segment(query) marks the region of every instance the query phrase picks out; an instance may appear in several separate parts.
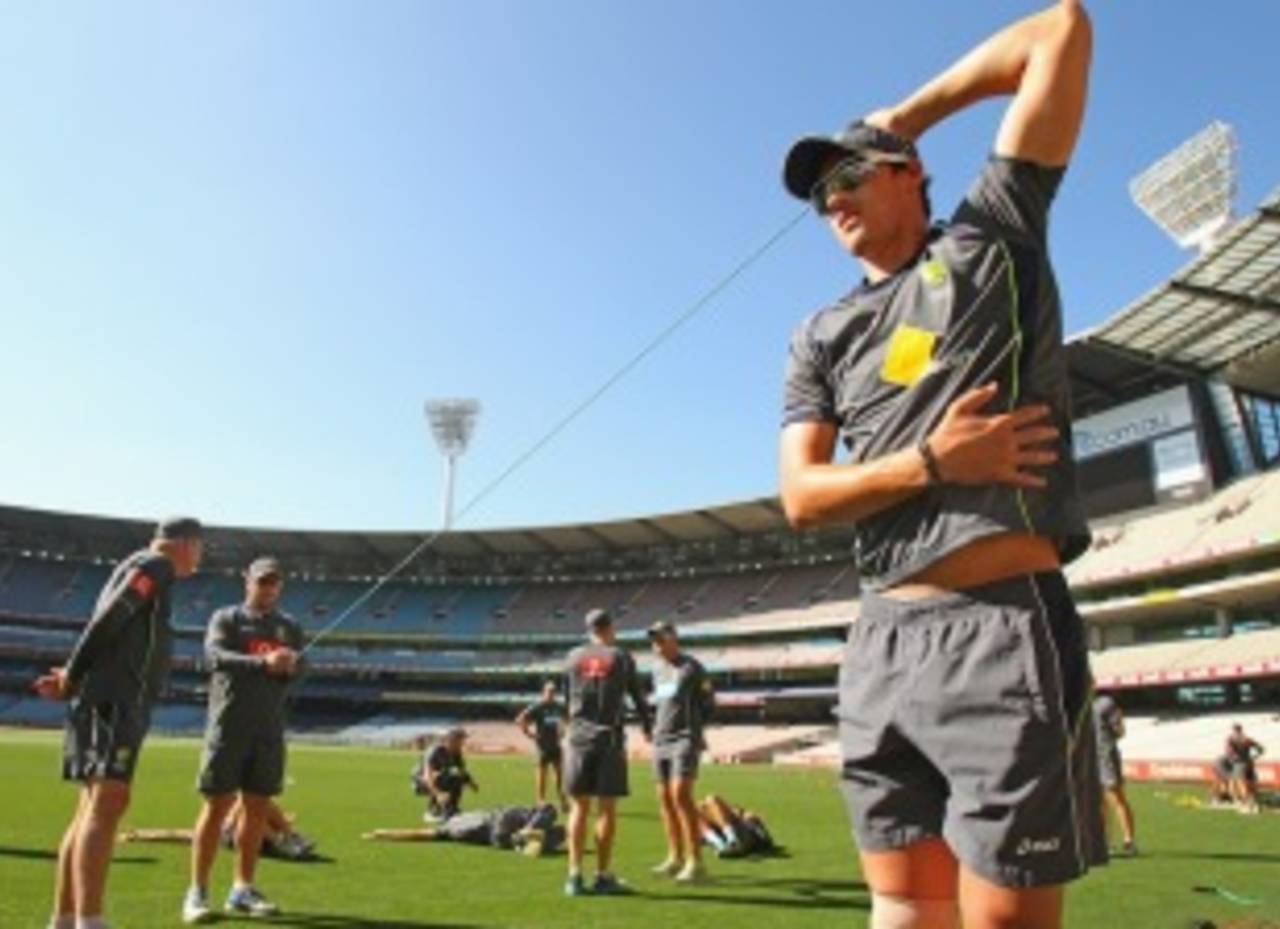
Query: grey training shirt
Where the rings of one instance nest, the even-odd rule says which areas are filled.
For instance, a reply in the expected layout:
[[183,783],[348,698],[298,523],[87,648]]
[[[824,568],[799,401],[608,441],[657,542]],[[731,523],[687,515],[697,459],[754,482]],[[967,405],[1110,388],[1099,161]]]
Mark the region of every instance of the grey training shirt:
[[1121,721],[1121,712],[1114,699],[1109,696],[1095,697],[1092,707],[1099,754],[1104,755],[1114,751],[1117,747]]
[[690,655],[679,653],[671,663],[659,657],[655,662],[652,672],[655,713],[653,740],[655,747],[687,744],[700,751],[703,746],[703,731],[714,706],[714,698],[711,683],[701,663]]
[[650,729],[648,706],[638,680],[635,662],[631,655],[620,647],[591,643],[575,648],[569,655],[566,664],[569,715],[568,736],[570,744],[581,747],[595,746],[604,743],[622,745],[625,708],[624,700],[629,695],[646,732]]
[[528,706],[524,712],[525,717],[533,724],[536,747],[543,753],[554,753],[559,746],[561,709],[558,703],[554,701],[549,702],[538,700]]
[[299,670],[289,677],[271,675],[266,671],[265,654],[282,646],[299,652],[303,645],[301,629],[291,617],[276,611],[257,615],[240,605],[221,608],[212,617],[206,634],[205,649],[206,659],[212,672],[208,700],[208,726],[211,733],[224,733],[233,738],[282,736],[285,730],[287,697]]
[[864,283],[840,300],[804,320],[793,333],[786,372],[783,423],[822,422],[835,424],[853,462],[864,462],[914,446],[935,428],[951,402],[967,390],[995,381],[1000,392],[986,409],[993,412],[1035,402],[1048,404],[1060,433],[1057,464],[1039,471],[1048,479],[1044,490],[1022,490],[1005,485],[940,485],[856,523],[855,534],[860,575],[866,589],[879,590],[900,583],[948,554],[982,537],[1006,531],[1033,532],[1054,541],[1065,564],[1084,553],[1090,538],[1078,492],[1070,444],[1070,408],[1059,296],[1047,253],[1047,212],[1063,176],[1063,169],[992,156],[949,222],[934,227],[922,251],[894,275],[874,284]]
[[176,576],[170,559],[146,549],[129,555],[115,568],[100,593],[91,618],[67,662],[66,669],[69,687],[81,700],[92,703],[107,702],[146,711],[163,690],[167,682],[172,654],[171,591]]

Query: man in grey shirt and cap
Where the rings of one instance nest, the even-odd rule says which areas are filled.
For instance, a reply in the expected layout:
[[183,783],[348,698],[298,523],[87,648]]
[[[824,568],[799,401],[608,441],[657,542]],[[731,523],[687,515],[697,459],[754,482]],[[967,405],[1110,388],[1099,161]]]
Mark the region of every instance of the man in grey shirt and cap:
[[653,736],[653,763],[661,814],[668,848],[667,858],[653,869],[656,874],[674,877],[680,883],[700,883],[706,876],[701,853],[701,832],[698,812],[693,795],[700,757],[705,747],[704,728],[714,707],[714,693],[705,669],[697,659],[681,650],[676,628],[671,622],[659,621],[649,626],[648,635],[655,658],[652,674],[655,717]]
[[[1091,685],[1083,628],[1060,570],[1090,543],[1068,445],[1070,411],[1060,303],[1048,251],[1048,214],[1082,124],[1093,40],[1090,22],[1079,0],[1061,1],[1000,31],[900,103],[872,113],[834,136],[801,139],[788,154],[783,178],[788,192],[811,203],[865,274],[863,284],[797,326],[789,350],[780,452],[781,494],[787,516],[797,528],[853,522],[863,594],[840,670],[841,783],[873,901],[873,929],[993,925],[1058,929],[1064,885],[1106,858],[1089,696]],[[1012,96],[990,158],[949,221],[930,226],[928,181],[915,143],[929,127],[984,97]],[[850,461],[834,461],[841,440]]]
[[601,608],[588,611],[585,620],[590,640],[570,653],[566,661],[569,718],[565,767],[565,788],[571,799],[569,823],[569,873],[564,892],[569,896],[579,896],[588,892],[583,880],[582,867],[587,825],[593,798],[598,799],[599,813],[595,831],[597,875],[590,891],[597,894],[614,894],[626,891],[611,871],[612,853],[616,831],[617,800],[629,794],[624,724],[625,701],[629,696],[647,739],[652,735],[649,708],[639,682],[635,663],[630,653],[618,646],[611,615]]
[[205,652],[211,674],[206,735],[197,787],[205,797],[192,842],[192,877],[182,910],[184,923],[202,923],[212,916],[208,901],[209,877],[217,851],[221,825],[238,794],[243,810],[236,842],[235,881],[226,901],[226,911],[266,917],[279,909],[253,886],[269,800],[283,790],[287,699],[299,672],[302,635],[299,624],[276,608],[283,590],[283,572],[276,558],[257,558],[245,572],[245,601],[240,605],[224,607],[213,613],[206,635]]
[[132,778],[150,722],[152,706],[166,686],[172,653],[171,591],[174,580],[189,577],[198,569],[203,551],[201,523],[191,517],[174,517],[160,522],[149,546],[126,557],[116,566],[100,594],[91,617],[65,666],[53,669],[34,683],[43,698],[69,700],[64,747],[63,778],[81,783],[80,802],[59,848],[51,929],[102,929],[105,887],[117,826],[130,801]]

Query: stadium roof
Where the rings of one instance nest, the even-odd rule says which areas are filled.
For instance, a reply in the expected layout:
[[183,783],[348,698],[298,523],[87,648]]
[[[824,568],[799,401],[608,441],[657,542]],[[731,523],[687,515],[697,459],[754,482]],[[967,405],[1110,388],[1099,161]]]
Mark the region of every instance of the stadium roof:
[[1094,328],[1072,339],[1068,355],[1077,412],[1088,412],[1110,403],[1175,382],[1219,376],[1235,386],[1280,397],[1280,193],[1279,189],[1266,198],[1257,211],[1223,231],[1209,249],[1168,280]]
[[[526,528],[447,532],[436,540],[429,551],[438,556],[459,558],[505,556],[561,556],[592,552],[613,553],[652,547],[727,540],[787,529],[786,521],[777,500],[761,499],[696,510],[615,521]],[[427,533],[310,531],[243,527],[206,527],[206,539],[214,564],[230,567],[262,553],[272,553],[284,559],[307,564],[331,562],[385,566],[404,558]],[[147,521],[0,506],[0,550],[26,550],[58,557],[117,557],[148,543],[154,524]]]

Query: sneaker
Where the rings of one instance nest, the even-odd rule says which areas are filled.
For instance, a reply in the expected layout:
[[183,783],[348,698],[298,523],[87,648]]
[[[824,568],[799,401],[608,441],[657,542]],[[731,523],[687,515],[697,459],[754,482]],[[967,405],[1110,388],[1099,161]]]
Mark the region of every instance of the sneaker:
[[1135,841],[1127,841],[1122,845],[1120,852],[1124,857],[1138,857],[1139,851]]
[[684,884],[699,884],[704,883],[708,880],[708,875],[705,867],[702,862],[692,859],[690,859],[675,877],[676,882]]
[[226,901],[225,908],[227,912],[243,914],[256,917],[262,917],[273,916],[279,914],[279,908],[271,902],[255,888],[250,886],[233,888]]
[[596,876],[590,892],[597,895],[626,895],[631,893],[631,889],[613,874],[601,873]]
[[186,924],[200,924],[209,921],[213,914],[208,902],[207,892],[197,887],[190,887],[184,899],[182,909],[182,921]]
[[570,897],[586,896],[588,892],[581,874],[573,874],[568,877],[564,886],[564,895]]
[[659,876],[674,877],[680,872],[683,866],[681,860],[669,857],[651,869],[652,873]]

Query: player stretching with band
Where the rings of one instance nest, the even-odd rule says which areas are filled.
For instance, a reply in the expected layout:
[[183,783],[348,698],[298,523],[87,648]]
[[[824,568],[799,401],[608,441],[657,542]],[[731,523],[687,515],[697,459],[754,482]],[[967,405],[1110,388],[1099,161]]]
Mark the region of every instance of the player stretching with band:
[[[790,348],[780,452],[781,490],[787,516],[798,527],[854,522],[862,590],[860,618],[851,629],[840,673],[842,784],[873,900],[872,929],[939,927],[1056,929],[1062,922],[1063,885],[1106,858],[1084,630],[1059,569],[1090,542],[1068,447],[1069,397],[1059,301],[1047,249],[1047,215],[1083,121],[1092,38],[1082,4],[1065,0],[999,32],[901,103],[873,113],[833,137],[802,139],[790,150],[785,167],[785,187],[824,217],[839,246],[860,261],[865,282],[797,327]],[[914,143],[928,128],[971,103],[995,95],[1012,95],[990,158],[948,222],[930,226],[926,174]],[[849,463],[833,463],[838,440],[849,450]]]
[[205,638],[205,656],[212,671],[208,702],[208,719],[198,789],[205,798],[197,820],[192,844],[191,883],[181,908],[184,923],[203,923],[213,916],[208,900],[209,878],[217,851],[222,825],[238,797],[243,809],[236,836],[235,882],[224,904],[227,912],[258,916],[274,916],[279,909],[255,888],[254,882],[270,800],[283,790],[287,698],[299,670],[302,633],[296,621],[276,609],[284,587],[281,566],[274,558],[257,558],[246,571],[244,604],[221,608],[212,616]]
[[103,917],[105,887],[117,826],[130,801],[130,785],[150,722],[151,708],[167,682],[172,651],[171,589],[175,579],[188,577],[197,570],[202,556],[201,523],[191,518],[173,518],[160,523],[149,547],[129,555],[115,568],[99,596],[92,616],[65,666],[39,678],[35,686],[40,695],[52,699],[70,699],[65,734],[63,777],[82,783],[77,809],[59,847],[52,929],[106,929]]

